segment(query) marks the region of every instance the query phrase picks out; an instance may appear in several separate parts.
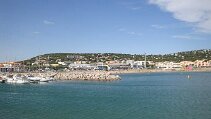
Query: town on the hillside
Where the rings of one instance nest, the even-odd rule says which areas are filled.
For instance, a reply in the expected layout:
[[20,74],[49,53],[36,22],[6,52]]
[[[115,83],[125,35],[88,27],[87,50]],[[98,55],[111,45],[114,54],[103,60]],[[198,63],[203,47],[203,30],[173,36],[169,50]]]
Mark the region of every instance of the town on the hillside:
[[137,69],[141,70],[142,69],[157,69],[171,71],[177,71],[181,70],[190,71],[195,69],[204,68],[211,68],[211,50],[198,50],[196,51],[181,52],[172,54],[164,55],[132,55],[126,54],[104,53],[89,53],[83,54],[75,53],[58,53],[41,55],[27,60],[16,62],[6,62],[0,63],[0,72],[21,72],[52,71],[60,71],[83,70],[101,70],[110,71]]

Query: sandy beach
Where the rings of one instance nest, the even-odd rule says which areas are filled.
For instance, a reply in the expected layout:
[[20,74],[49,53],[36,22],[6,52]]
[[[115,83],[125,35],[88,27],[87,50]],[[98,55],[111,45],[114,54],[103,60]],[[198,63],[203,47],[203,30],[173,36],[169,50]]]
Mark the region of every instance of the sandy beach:
[[110,71],[109,70],[110,74],[123,74],[138,73],[149,73],[164,72],[211,72],[211,68],[196,68],[198,69],[188,70],[182,70],[184,69],[178,70],[172,70],[168,69],[170,70],[162,69],[138,69],[124,70]]

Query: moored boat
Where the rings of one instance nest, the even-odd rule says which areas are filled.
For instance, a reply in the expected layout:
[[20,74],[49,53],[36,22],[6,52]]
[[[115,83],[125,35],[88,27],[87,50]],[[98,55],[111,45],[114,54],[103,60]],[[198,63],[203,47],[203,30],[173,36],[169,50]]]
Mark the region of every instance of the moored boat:
[[40,77],[28,76],[27,79],[32,83],[38,83],[40,81]]
[[6,83],[16,83],[16,80],[13,79],[13,75],[6,75],[8,76],[3,76],[3,77],[6,81]]
[[20,75],[14,75],[13,78],[16,82],[15,83],[23,84],[28,83],[29,83],[29,80],[27,78]]
[[7,75],[9,76],[4,76],[3,79],[4,79],[6,83],[17,84],[15,83],[20,84],[24,84],[29,83],[29,81],[23,77],[22,77],[19,75]]
[[4,78],[0,76],[0,83],[5,83],[5,79]]
[[53,80],[53,78],[49,77],[41,77],[40,80],[40,82],[48,82]]

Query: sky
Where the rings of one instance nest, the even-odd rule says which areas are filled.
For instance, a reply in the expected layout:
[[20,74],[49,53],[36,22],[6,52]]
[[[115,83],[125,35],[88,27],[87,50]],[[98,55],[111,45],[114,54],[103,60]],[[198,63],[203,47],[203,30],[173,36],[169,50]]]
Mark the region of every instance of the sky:
[[186,51],[202,49],[211,49],[211,0],[0,0],[0,62],[15,61],[26,59],[42,54],[51,53],[121,53],[138,54],[164,54],[173,53],[181,51]]

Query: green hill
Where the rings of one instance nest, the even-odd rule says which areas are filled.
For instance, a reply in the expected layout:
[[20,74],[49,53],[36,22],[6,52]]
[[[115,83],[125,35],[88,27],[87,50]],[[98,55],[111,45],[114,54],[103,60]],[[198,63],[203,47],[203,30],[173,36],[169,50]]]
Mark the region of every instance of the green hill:
[[[46,54],[34,57],[30,59],[24,61],[24,64],[30,64],[34,62],[39,59],[47,61],[49,63],[56,63],[59,61],[84,61],[88,63],[103,62],[117,60],[136,60],[136,61],[140,60],[144,60],[145,56],[144,54],[130,54],[112,53],[49,53],[51,54]],[[172,61],[176,62],[185,61],[192,61],[205,59],[206,60],[211,60],[211,50],[209,49],[207,50],[198,50],[181,52],[168,54],[160,55],[146,55],[148,61],[160,62],[165,61]]]

